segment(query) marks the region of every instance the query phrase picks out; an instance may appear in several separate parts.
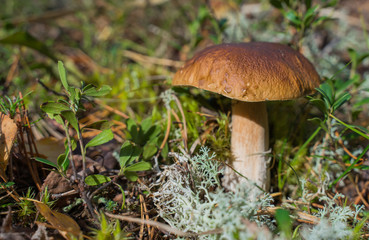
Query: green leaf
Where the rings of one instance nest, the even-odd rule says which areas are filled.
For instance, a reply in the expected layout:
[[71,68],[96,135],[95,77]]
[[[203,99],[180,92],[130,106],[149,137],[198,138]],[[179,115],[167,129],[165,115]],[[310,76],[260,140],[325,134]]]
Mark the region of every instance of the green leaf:
[[[112,237],[113,235],[115,239],[121,238],[119,239],[123,239],[122,238],[124,239],[126,237],[122,237],[125,235],[122,233],[122,229],[120,225],[120,221],[117,219],[115,223],[115,227],[113,232],[112,233]],[[122,201],[125,201],[125,197],[124,197],[123,197]],[[122,210],[124,206],[124,203],[122,203]],[[123,195],[124,196],[124,193]]]
[[148,132],[150,129],[152,125],[152,121],[151,117],[149,117],[145,119],[141,122],[141,128],[144,133]]
[[49,161],[49,160],[38,157],[33,158],[37,161],[53,167],[58,168],[58,166],[53,162]]
[[79,136],[79,126],[78,121],[74,112],[70,110],[66,111],[62,111],[61,114],[69,123],[76,131]]
[[308,119],[308,121],[315,123],[316,123],[319,127],[323,121],[323,120],[317,117],[313,117],[315,118]]
[[64,125],[64,122],[61,116],[57,114],[53,114],[47,113],[48,117],[51,119],[53,119],[58,123],[62,125]]
[[63,63],[64,62],[58,61],[58,67],[59,75],[63,86],[69,93],[69,86],[67,80],[66,73]]
[[81,85],[83,86],[82,91],[83,92],[85,92],[91,89],[91,88],[95,88],[92,84],[88,84],[85,86],[84,87],[84,83],[82,80]]
[[142,161],[131,165],[126,168],[124,172],[129,171],[129,172],[133,171],[134,172],[139,171],[143,171],[150,170],[152,167],[150,163],[148,162]]
[[64,153],[58,156],[57,161],[59,170],[60,168],[62,172],[65,173],[69,166],[70,162],[68,157],[69,151],[66,153]]
[[64,173],[66,173],[67,169],[68,169],[70,161],[69,160],[68,155],[69,157],[69,152],[70,150],[68,145],[66,145],[65,148],[65,152],[62,154],[58,156],[57,161],[58,169],[59,169]]
[[369,170],[369,166],[367,165],[361,165],[355,168],[358,168],[356,169],[365,170]]
[[126,141],[122,146],[122,147],[120,151],[120,157],[119,161],[121,168],[123,168],[127,166],[130,163],[134,161],[140,156],[142,152],[142,148],[139,147],[134,145],[128,141]]
[[166,143],[163,148],[161,152],[161,155],[165,160],[168,156],[169,152],[169,148],[167,143]]
[[277,209],[276,212],[275,216],[277,223],[279,231],[284,234],[285,237],[288,238],[291,236],[292,228],[292,221],[291,219],[288,211],[284,209]]
[[327,20],[334,19],[328,16],[322,16],[320,17],[319,17],[314,21],[312,25],[317,26],[315,25],[319,25],[323,22]]
[[76,92],[74,94],[75,102],[79,102],[81,98],[81,90],[78,88],[74,88],[74,92]]
[[319,88],[317,88],[317,92],[318,90],[329,103],[329,107],[331,107],[334,101],[334,95],[332,86],[328,83],[326,82],[322,84],[321,84]]
[[135,121],[131,119],[128,119],[126,123],[127,125],[127,129],[131,136],[132,141],[135,143],[139,144],[139,136],[138,129],[137,125]]
[[126,176],[127,179],[134,182],[137,181],[138,177],[137,173],[135,172],[126,172],[125,171],[124,176]]
[[8,188],[14,185],[16,183],[12,182],[2,182],[4,183],[0,183],[0,187],[3,188]]
[[104,130],[92,139],[86,144],[85,149],[89,147],[91,147],[101,145],[108,142],[114,138],[113,131],[112,133],[111,129],[107,129],[105,130]]
[[120,167],[122,168],[126,166],[126,164],[131,157],[132,154],[134,150],[134,146],[128,141],[126,141],[122,146],[120,152],[119,159]]
[[143,149],[143,159],[146,160],[147,160],[154,156],[154,155],[157,151],[158,150],[156,146],[157,145],[152,143],[150,144],[146,144]]
[[118,186],[122,194],[122,205],[121,209],[123,210],[125,206],[125,198],[126,200],[125,192],[121,185],[120,184],[116,184],[116,186]]
[[303,20],[304,24],[308,26],[311,22],[316,14],[314,14],[319,7],[319,5],[314,6],[316,7],[310,8],[308,9],[305,14]]
[[366,212],[364,212],[364,216],[361,219],[355,226],[353,230],[353,234],[351,235],[351,239],[360,239],[362,235],[364,226],[365,225],[367,224],[367,220],[369,219],[369,214]]
[[288,20],[297,25],[301,25],[302,22],[301,21],[299,17],[295,11],[291,10],[289,11],[286,13],[285,12],[285,16]]
[[153,126],[149,129],[150,130],[144,133],[144,139],[146,143],[146,141],[156,143],[155,140],[157,141],[157,139],[156,139],[162,130],[161,129],[159,126],[153,125],[155,126]]
[[103,85],[98,91],[95,87],[90,87],[86,89],[83,93],[86,96],[95,97],[99,97],[107,95],[112,89],[111,87],[107,85]]
[[64,104],[68,106],[70,106],[70,105],[69,101],[68,101],[64,99],[58,99],[58,103],[60,103]]
[[346,102],[350,99],[351,99],[351,94],[347,92],[345,93],[336,100],[332,106],[333,110],[334,111],[338,109],[340,107]]
[[[77,141],[76,139],[71,137],[70,139],[72,150],[73,151],[76,149],[77,145]],[[69,148],[68,144],[68,140],[66,139],[64,143],[65,149]]]
[[69,102],[73,103],[77,102],[76,99],[76,93],[78,90],[78,89],[72,86],[69,86],[67,90],[69,97]]
[[85,178],[85,183],[90,186],[94,186],[103,184],[104,183],[109,182],[112,180],[108,177],[103,175],[97,174],[93,175],[90,175]]
[[67,111],[71,109],[66,105],[58,102],[45,102],[47,103],[43,103],[40,108],[41,108],[41,110],[49,114],[61,114],[62,111]]
[[355,67],[357,66],[358,55],[356,51],[352,48],[348,48],[347,50],[351,60],[351,64]]
[[47,56],[53,60],[56,61],[56,59],[46,45],[45,45],[40,41],[35,38],[27,32],[23,31],[19,31],[12,34],[2,39],[0,39],[0,44],[4,44],[17,45],[25,46],[32,49],[37,51]]

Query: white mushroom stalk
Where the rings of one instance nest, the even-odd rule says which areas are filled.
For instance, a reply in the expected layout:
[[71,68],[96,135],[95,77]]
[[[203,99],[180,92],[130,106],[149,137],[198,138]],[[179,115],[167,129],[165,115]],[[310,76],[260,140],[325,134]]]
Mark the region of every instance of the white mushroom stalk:
[[240,177],[236,172],[231,169],[227,168],[225,173],[224,180],[225,186],[232,190],[236,190],[236,185],[241,182],[245,182],[248,180],[265,190],[267,190],[269,186],[269,173],[266,152],[269,148],[268,127],[268,122],[266,106],[266,102],[247,102],[235,101],[232,106],[232,130],[231,147],[233,158],[231,165],[234,169],[245,177]]

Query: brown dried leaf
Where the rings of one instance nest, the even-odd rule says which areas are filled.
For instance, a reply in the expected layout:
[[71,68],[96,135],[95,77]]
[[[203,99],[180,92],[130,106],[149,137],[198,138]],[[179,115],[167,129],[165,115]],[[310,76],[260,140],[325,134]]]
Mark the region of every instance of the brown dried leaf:
[[0,114],[0,119],[1,123],[0,130],[0,176],[3,180],[7,181],[7,177],[5,173],[8,164],[9,158],[11,151],[17,132],[17,126],[14,120],[9,117],[9,116],[2,114]]
[[60,140],[54,137],[45,137],[47,138],[43,138],[36,141],[36,146],[38,150],[39,154],[39,157],[45,158],[50,161],[51,161],[56,164],[57,164],[57,159],[59,155],[65,153],[64,140]]
[[64,214],[55,211],[50,209],[47,205],[43,203],[38,201],[34,201],[34,203],[39,211],[52,226],[56,228],[65,239],[73,239],[69,236],[72,235],[77,237],[77,238],[82,235],[82,232],[78,224],[70,217]]

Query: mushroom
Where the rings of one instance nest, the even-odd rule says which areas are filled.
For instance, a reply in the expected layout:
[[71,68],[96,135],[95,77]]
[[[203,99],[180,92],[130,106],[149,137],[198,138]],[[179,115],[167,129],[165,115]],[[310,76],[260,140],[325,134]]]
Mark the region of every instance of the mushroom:
[[269,148],[268,131],[268,123],[266,101],[285,100],[295,99],[313,93],[320,83],[320,78],[312,64],[301,54],[290,47],[278,43],[258,42],[235,43],[215,45],[198,52],[192,59],[188,60],[182,68],[178,70],[173,79],[172,85],[191,86],[217,93],[232,99],[232,126],[231,147],[233,161],[230,165],[234,169],[227,168],[225,172],[223,185],[230,190],[235,190],[239,182],[245,182],[245,178],[238,175],[233,169],[237,171],[263,189],[268,191],[269,185],[269,173],[266,152]]

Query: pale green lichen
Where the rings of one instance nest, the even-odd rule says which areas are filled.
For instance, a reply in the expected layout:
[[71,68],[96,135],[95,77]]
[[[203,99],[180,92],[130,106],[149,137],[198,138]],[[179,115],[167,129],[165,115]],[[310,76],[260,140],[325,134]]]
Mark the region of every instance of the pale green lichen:
[[[267,215],[257,215],[257,211],[272,206],[272,198],[267,194],[257,199],[250,199],[249,194],[251,190],[250,185],[240,185],[235,193],[222,190],[218,177],[221,172],[220,163],[214,159],[215,155],[209,155],[209,149],[203,147],[199,150],[201,154],[193,157],[186,156],[185,154],[174,154],[180,163],[165,167],[156,186],[160,186],[158,190],[153,193],[155,205],[158,207],[160,216],[171,226],[184,231],[199,233],[214,230],[222,232],[218,234],[198,236],[201,239],[271,239],[271,233],[265,228],[259,228],[265,224],[272,226],[272,222]],[[212,192],[209,190],[218,188]]]
[[160,98],[162,99],[164,103],[166,108],[168,109],[172,108],[170,106],[170,103],[174,100],[173,93],[174,95],[174,91],[171,89],[169,89],[165,91],[160,94]]
[[323,209],[319,209],[319,211],[316,215],[320,220],[318,224],[312,227],[305,227],[301,232],[302,237],[307,240],[334,239],[344,239],[348,238],[353,235],[353,230],[348,226],[348,222],[363,209],[360,207],[356,207],[355,210],[351,210],[351,208],[347,206],[342,207],[336,204],[336,200],[341,197],[341,198],[345,197],[341,194],[336,194],[332,199],[326,196],[320,197],[319,201],[324,201],[325,205]]
[[341,206],[337,204],[338,200],[346,198],[343,194],[337,193],[332,199],[326,195],[326,189],[328,188],[329,178],[328,174],[325,179],[320,182],[318,189],[314,193],[310,193],[306,187],[306,179],[301,179],[302,187],[302,196],[299,200],[302,202],[310,203],[314,198],[318,197],[320,202],[324,203],[324,208],[318,210],[318,212],[313,215],[320,219],[318,224],[313,226],[305,225],[300,232],[303,240],[334,239],[351,239],[354,233],[352,226],[348,226],[353,220],[354,225],[358,223],[355,219],[364,210],[363,206],[355,206],[354,210],[348,206]]
[[[157,182],[149,187],[156,190],[152,192],[154,203],[158,210],[159,216],[174,228],[193,233],[209,233],[199,236],[195,239],[224,239],[228,240],[247,239],[291,239],[291,236],[286,236],[275,233],[276,228],[275,223],[271,215],[262,215],[273,206],[273,200],[269,194],[260,194],[260,198],[251,198],[250,192],[254,191],[251,184],[240,184],[234,192],[228,192],[222,189],[218,178],[222,171],[220,163],[215,160],[215,155],[210,153],[209,148],[201,147],[199,155],[191,157],[186,154],[171,153],[179,162],[164,167]],[[313,214],[320,221],[315,225],[302,225],[293,239],[315,240],[320,239],[351,239],[354,233],[352,226],[358,223],[355,219],[364,208],[358,206],[352,209],[347,206],[341,206],[337,204],[337,199],[345,197],[341,194],[336,194],[332,199],[327,196],[326,190],[328,189],[329,175],[321,178],[316,191],[312,192],[308,189],[306,180],[301,179],[302,189],[301,197],[297,201],[308,205],[315,199],[324,204],[324,208]],[[294,209],[303,211],[296,205],[290,203],[295,202],[290,199],[288,203],[281,204],[287,209]]]

